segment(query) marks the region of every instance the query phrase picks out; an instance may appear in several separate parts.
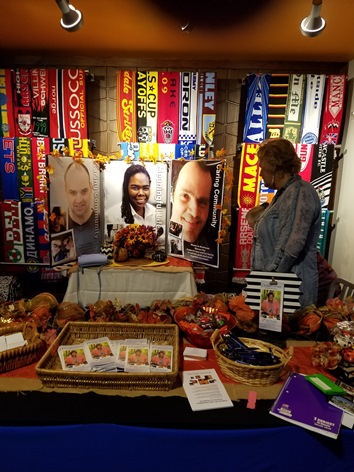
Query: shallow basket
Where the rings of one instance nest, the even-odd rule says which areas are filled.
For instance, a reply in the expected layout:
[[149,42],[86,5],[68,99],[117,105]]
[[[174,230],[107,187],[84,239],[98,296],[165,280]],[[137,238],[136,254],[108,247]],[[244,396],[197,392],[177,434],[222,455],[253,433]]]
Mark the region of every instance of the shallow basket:
[[291,358],[289,354],[280,348],[272,344],[258,340],[249,338],[238,338],[248,347],[255,348],[259,351],[269,352],[269,349],[276,356],[280,358],[280,363],[272,366],[253,366],[239,363],[229,359],[222,355],[219,349],[219,345],[224,342],[222,338],[217,340],[219,333],[215,332],[212,338],[213,349],[214,349],[219,366],[224,375],[232,380],[243,384],[255,386],[270,386],[277,382],[285,366]]
[[[116,389],[139,390],[169,390],[173,388],[178,374],[178,357],[179,341],[177,325],[120,323],[110,322],[105,323],[97,322],[68,322],[52,345],[40,360],[36,367],[36,372],[43,385],[50,388]],[[145,339],[158,345],[173,345],[173,351],[172,372],[151,372],[147,373],[123,372],[70,372],[62,370],[60,359],[57,352],[60,345],[75,345],[87,340],[99,338],[106,336],[111,340],[129,339]]]
[[0,336],[5,336],[17,333],[22,332],[24,338],[27,342],[27,345],[21,347],[5,350],[7,351],[0,352],[0,373],[11,371],[28,365],[38,360],[42,352],[44,344],[39,335],[36,326],[32,323],[18,323],[20,324],[6,326],[0,328]]

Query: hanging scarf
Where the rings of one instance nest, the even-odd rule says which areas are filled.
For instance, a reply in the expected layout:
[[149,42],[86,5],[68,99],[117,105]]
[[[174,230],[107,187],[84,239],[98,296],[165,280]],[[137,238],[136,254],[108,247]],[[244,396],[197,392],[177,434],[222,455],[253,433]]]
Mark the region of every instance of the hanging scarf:
[[302,74],[290,74],[288,95],[285,113],[284,127],[283,130],[282,137],[293,143],[300,143],[302,118],[304,103],[306,76]]
[[269,87],[271,76],[270,74],[260,75],[251,74],[247,78],[247,94],[245,118],[245,122],[243,136],[243,142],[248,143],[260,143],[265,139],[266,133],[267,113],[268,109]]
[[326,98],[323,115],[319,144],[337,144],[340,134],[342,123],[344,104],[346,81],[346,77],[343,75],[329,75],[327,82]]

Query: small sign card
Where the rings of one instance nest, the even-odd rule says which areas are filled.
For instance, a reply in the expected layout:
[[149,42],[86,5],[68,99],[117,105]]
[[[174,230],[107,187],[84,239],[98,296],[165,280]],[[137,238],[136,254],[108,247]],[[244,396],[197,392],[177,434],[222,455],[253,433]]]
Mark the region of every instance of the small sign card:
[[193,411],[197,411],[230,407],[233,407],[233,404],[215,369],[201,369],[203,370],[187,371],[183,371],[183,387],[186,393],[188,400]]

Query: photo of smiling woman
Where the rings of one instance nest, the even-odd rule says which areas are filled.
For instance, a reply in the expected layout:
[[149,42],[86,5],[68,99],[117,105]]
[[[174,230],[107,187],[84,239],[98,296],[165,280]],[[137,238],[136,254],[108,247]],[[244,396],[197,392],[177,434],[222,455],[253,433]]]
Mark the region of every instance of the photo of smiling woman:
[[218,233],[221,228],[221,209],[223,198],[224,174],[222,170],[223,161],[217,160],[205,160],[183,161],[172,161],[171,184],[171,205],[169,225],[170,232],[169,237],[170,244],[169,250],[170,254],[175,254],[174,250],[176,237],[175,228],[181,228],[179,235],[182,242],[182,253],[184,258],[194,262],[198,262],[215,267],[219,267],[219,254]]
[[155,226],[156,222],[155,207],[148,202],[150,197],[151,179],[149,174],[144,166],[138,164],[128,167],[124,174],[123,187],[123,197],[121,207],[121,215],[125,223],[130,224],[134,223],[148,226]]
[[[116,230],[133,223],[156,227],[158,234],[162,234],[158,241],[159,247],[165,249],[165,240],[167,180],[167,167],[166,163],[162,162],[155,163],[149,162],[142,164],[138,162],[128,163],[124,161],[111,161],[106,167],[104,174],[104,189],[105,199],[104,203],[105,213],[105,234],[113,236]],[[109,232],[113,229],[112,233]]]

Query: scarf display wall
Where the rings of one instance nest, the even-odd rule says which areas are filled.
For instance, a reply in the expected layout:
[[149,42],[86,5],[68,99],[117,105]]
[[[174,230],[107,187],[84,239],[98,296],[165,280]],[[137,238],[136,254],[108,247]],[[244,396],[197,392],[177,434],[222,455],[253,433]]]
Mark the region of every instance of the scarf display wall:
[[329,219],[329,210],[328,206],[331,190],[335,147],[340,141],[346,86],[346,75],[276,74],[252,74],[247,77],[246,87],[247,93],[243,139],[240,166],[238,192],[238,206],[236,228],[236,246],[233,277],[233,282],[244,284],[246,276],[250,273],[250,266],[253,232],[246,220],[246,213],[259,203],[270,202],[274,195],[274,191],[265,187],[259,176],[259,167],[257,152],[259,145],[266,138],[286,138],[292,142],[302,162],[300,175],[305,180],[313,184],[319,195],[322,207],[322,222],[318,250],[324,255],[326,247]]
[[142,159],[155,161],[162,158],[173,159],[183,158],[187,160],[212,157],[216,115],[216,101],[217,81],[216,72],[187,72],[133,71],[119,70],[117,74],[116,88],[117,92],[116,108],[119,150],[123,159],[135,160]]
[[86,99],[85,71],[80,69],[27,69],[0,69],[0,222],[1,226],[0,237],[0,261],[7,263],[50,264],[50,239],[48,217],[48,196],[46,156],[51,153],[75,155],[78,151],[82,157],[89,157]]

